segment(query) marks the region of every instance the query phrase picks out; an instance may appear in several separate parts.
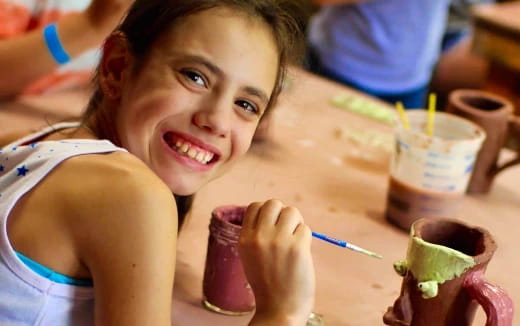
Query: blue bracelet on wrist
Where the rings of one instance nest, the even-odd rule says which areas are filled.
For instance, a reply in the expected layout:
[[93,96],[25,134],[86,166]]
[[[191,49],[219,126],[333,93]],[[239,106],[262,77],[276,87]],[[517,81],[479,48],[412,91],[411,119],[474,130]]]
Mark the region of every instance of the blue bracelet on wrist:
[[49,51],[53,58],[58,64],[62,65],[70,61],[70,56],[67,54],[60,41],[57,32],[56,24],[51,24],[44,27],[43,33],[44,39]]

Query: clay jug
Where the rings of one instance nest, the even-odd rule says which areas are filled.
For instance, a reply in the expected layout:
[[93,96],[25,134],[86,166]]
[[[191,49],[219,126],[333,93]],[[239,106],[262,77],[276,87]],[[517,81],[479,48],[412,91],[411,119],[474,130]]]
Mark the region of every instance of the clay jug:
[[[490,189],[493,180],[499,172],[520,162],[520,155],[517,153],[516,157],[508,162],[500,165],[498,163],[500,151],[504,145],[508,137],[511,137],[516,144],[520,143],[520,117],[513,115],[514,109],[513,104],[508,100],[500,96],[487,92],[479,90],[460,89],[450,93],[446,111],[460,116],[470,120],[481,126],[486,132],[487,136],[478,155],[471,179],[467,189],[468,193],[487,193]],[[520,150],[520,145],[516,150]]]
[[383,318],[385,324],[395,326],[471,326],[478,303],[482,306],[487,316],[486,326],[512,326],[513,312],[513,303],[504,290],[487,282],[484,278],[484,272],[496,249],[496,244],[489,232],[482,228],[469,226],[457,220],[447,219],[421,218],[412,225],[406,259],[395,263],[394,268],[403,278],[400,296],[388,310]]

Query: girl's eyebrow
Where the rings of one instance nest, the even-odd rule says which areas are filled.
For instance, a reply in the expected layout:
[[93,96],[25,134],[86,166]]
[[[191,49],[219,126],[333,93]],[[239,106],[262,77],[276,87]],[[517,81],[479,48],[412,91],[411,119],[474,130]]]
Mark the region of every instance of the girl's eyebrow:
[[[195,55],[184,55],[184,59],[200,64],[204,66],[213,73],[222,78],[225,74],[220,68],[205,58],[201,56]],[[269,101],[269,96],[262,90],[252,86],[247,86],[243,88],[245,92],[260,99],[266,106]]]
[[266,94],[266,93],[261,90],[257,88],[248,86],[244,88],[244,91],[250,95],[254,96],[260,99],[263,103],[263,104],[267,105],[269,101],[269,97]]
[[182,57],[186,60],[191,61],[203,65],[213,73],[221,77],[225,75],[223,71],[217,66],[205,58],[201,56],[195,55],[186,55]]

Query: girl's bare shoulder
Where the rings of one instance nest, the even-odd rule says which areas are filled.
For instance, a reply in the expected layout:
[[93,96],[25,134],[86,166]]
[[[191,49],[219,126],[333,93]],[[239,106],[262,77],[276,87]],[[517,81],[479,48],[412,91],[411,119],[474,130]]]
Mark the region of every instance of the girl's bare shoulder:
[[167,199],[172,197],[171,192],[166,185],[152,170],[136,157],[128,152],[117,151],[104,154],[93,154],[81,155],[70,158],[63,162],[56,171],[59,179],[58,181],[66,184],[70,187],[78,190],[82,196],[89,194],[87,198],[83,197],[82,202],[89,198],[101,200],[100,195],[104,195],[110,193],[109,197],[113,198],[116,196],[121,199],[125,196],[130,196],[134,195],[145,196],[149,191],[153,191],[159,200],[161,194],[167,194]]
[[13,142],[27,135],[36,131],[36,129],[30,129],[32,130],[14,131],[6,133],[1,133],[0,136],[0,148],[7,145],[12,142]]
[[[155,215],[158,223],[169,223],[162,217],[167,216],[169,220],[177,221],[177,214],[175,201],[172,193],[163,181],[138,158],[127,152],[114,152],[106,154],[90,154],[73,157],[61,163],[42,185],[42,193],[58,193],[66,213],[64,219],[73,216],[81,232],[86,231],[85,227],[92,225],[103,227],[103,225],[108,226],[112,223],[125,221],[125,226],[129,228],[143,226],[143,219],[148,223],[152,223]],[[81,222],[86,223],[80,227]]]

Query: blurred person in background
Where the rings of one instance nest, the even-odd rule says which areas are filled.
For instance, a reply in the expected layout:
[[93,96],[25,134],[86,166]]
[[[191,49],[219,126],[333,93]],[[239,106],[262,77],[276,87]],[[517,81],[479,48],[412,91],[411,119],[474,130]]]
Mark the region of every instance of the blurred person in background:
[[308,64],[309,70],[367,93],[393,104],[399,100],[408,108],[422,108],[424,104],[433,70],[441,52],[441,45],[446,24],[450,0],[313,0],[320,8],[308,24]]

